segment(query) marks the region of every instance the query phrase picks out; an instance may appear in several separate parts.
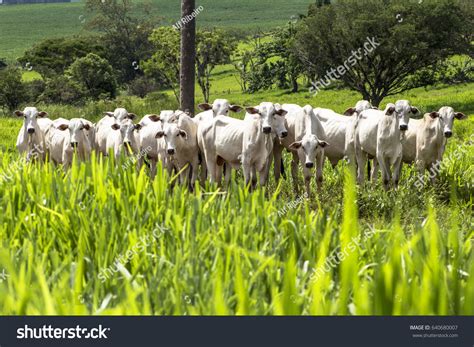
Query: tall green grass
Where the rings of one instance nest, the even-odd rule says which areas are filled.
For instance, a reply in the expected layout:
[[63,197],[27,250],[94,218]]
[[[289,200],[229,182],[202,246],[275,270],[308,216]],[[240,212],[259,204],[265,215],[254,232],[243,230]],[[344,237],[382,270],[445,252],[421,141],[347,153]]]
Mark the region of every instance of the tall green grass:
[[[474,294],[472,240],[472,221],[459,216],[465,214],[454,197],[439,218],[437,202],[427,200],[420,222],[405,224],[399,209],[388,219],[359,219],[359,207],[363,194],[387,194],[379,187],[365,193],[356,187],[350,172],[342,168],[335,182],[327,185],[340,185],[338,193],[344,197],[339,210],[321,195],[318,201],[305,201],[284,214],[278,213],[290,199],[296,199],[287,182],[251,193],[244,189],[241,178],[237,177],[226,192],[199,186],[193,194],[181,186],[170,187],[170,178],[161,172],[152,183],[144,170],[137,172],[134,168],[124,171],[112,161],[93,158],[90,163],[76,163],[67,174],[50,164],[27,164],[0,183],[0,272],[3,267],[9,277],[0,284],[0,314],[62,314],[227,315],[278,315],[282,314],[309,315],[377,315],[474,314]],[[104,281],[98,276],[128,251],[133,256]],[[313,274],[332,254],[335,260],[320,277]],[[2,172],[18,157],[9,153],[3,155]],[[350,246],[358,236],[357,248]],[[347,251],[343,259],[340,251]]]

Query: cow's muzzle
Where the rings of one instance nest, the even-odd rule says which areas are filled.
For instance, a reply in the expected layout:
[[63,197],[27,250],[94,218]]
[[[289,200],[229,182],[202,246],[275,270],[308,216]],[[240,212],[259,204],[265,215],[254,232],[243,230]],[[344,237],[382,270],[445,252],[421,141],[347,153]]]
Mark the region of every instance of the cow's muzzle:
[[408,130],[408,125],[402,124],[404,125],[400,125],[400,129],[401,131],[405,131]]
[[270,134],[272,129],[271,127],[263,127],[263,133],[266,134]]
[[72,148],[77,148],[78,146],[78,142],[71,142],[70,144]]
[[285,131],[281,133],[280,137],[283,138],[287,137],[288,136],[288,132],[286,131]]
[[35,129],[33,128],[28,128],[27,131],[28,134],[34,134],[35,133]]
[[305,167],[309,169],[314,167],[314,163],[310,162],[308,162],[304,165],[307,166]]
[[445,137],[448,138],[452,137],[452,131],[445,131],[444,134]]
[[175,149],[168,149],[167,152],[169,155],[174,155],[175,153]]

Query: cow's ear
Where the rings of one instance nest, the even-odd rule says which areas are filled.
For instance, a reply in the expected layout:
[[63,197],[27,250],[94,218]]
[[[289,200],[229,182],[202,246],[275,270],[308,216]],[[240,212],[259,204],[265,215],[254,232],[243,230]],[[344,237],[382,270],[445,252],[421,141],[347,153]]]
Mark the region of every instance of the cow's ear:
[[348,108],[344,113],[345,116],[352,116],[356,111],[356,109],[352,107],[350,108]]
[[412,114],[416,114],[420,112],[419,111],[418,108],[414,107],[411,107],[411,112]]
[[159,131],[155,136],[155,138],[162,138],[164,135],[164,131]]
[[132,120],[136,118],[137,117],[136,114],[132,113],[128,113],[127,118],[131,119]]
[[302,146],[302,142],[300,141],[296,141],[298,142],[294,142],[288,147],[291,149],[297,150],[298,149]]
[[114,117],[114,113],[112,112],[104,112],[104,115],[111,117]]
[[437,118],[439,117],[439,113],[437,112],[433,112],[429,113],[429,116],[433,119]]
[[395,112],[395,108],[396,107],[393,106],[389,107],[386,111],[386,115],[391,115]]
[[17,117],[21,117],[25,115],[24,114],[22,111],[16,110],[14,113]]
[[62,124],[58,126],[57,129],[62,130],[60,131],[64,131],[69,128],[68,124]]
[[90,125],[86,123],[87,124],[84,124],[83,128],[88,131],[90,130]]
[[111,128],[114,130],[119,130],[120,129],[120,125],[115,123],[116,124],[111,125]]
[[464,114],[460,112],[456,112],[458,113],[455,113],[455,118],[459,120],[463,120],[467,118],[468,117]]
[[281,108],[275,111],[277,112],[275,112],[277,115],[284,116],[288,113],[287,111]]
[[180,129],[179,132],[179,136],[180,136],[187,140],[188,139],[187,132],[183,130]]
[[155,114],[151,115],[148,118],[153,122],[158,122],[160,120],[160,116]]
[[237,105],[231,105],[229,109],[233,112],[237,113],[242,111],[243,108],[241,106]]
[[38,114],[38,116],[42,118],[42,117],[46,117],[48,114],[48,113],[44,111],[40,111]]
[[206,111],[212,109],[212,105],[211,105],[208,103],[202,103],[198,105],[198,108],[203,111]]
[[257,107],[247,107],[246,110],[249,114],[259,114],[259,111]]
[[324,148],[330,145],[326,142],[324,141],[319,141],[319,145],[323,148]]
[[137,124],[134,126],[134,130],[139,131],[142,127],[142,125],[141,124]]

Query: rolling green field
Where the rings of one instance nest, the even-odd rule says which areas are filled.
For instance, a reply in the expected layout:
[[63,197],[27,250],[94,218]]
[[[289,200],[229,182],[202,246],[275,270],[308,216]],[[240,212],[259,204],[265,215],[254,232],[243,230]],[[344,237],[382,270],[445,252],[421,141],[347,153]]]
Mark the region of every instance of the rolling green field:
[[[474,132],[472,85],[413,90],[392,99],[407,98],[424,111],[450,105],[470,115],[469,119],[455,124],[455,135],[449,142],[445,160],[436,184],[420,190],[416,187],[417,172],[406,165],[398,191],[384,192],[381,183],[356,188],[347,167],[341,162],[334,170],[327,164],[324,174],[324,188],[309,200],[293,190],[291,178],[276,186],[272,179],[267,188],[250,193],[244,189],[241,174],[237,173],[228,189],[219,191],[214,187],[203,187],[192,193],[181,187],[170,188],[170,178],[162,174],[151,182],[145,169],[139,172],[108,160],[74,165],[67,173],[53,165],[23,164],[14,150],[15,137],[21,122],[11,118],[0,118],[0,207],[0,273],[4,268],[9,277],[0,284],[0,313],[5,314],[142,314],[169,315],[248,314],[429,315],[474,314],[474,223],[473,216],[474,150],[472,139]],[[308,99],[305,92],[293,95],[275,91],[250,96],[233,93],[228,96],[233,102],[248,105],[264,100],[303,103],[343,110],[359,99],[355,93],[343,91],[322,91],[316,99]],[[44,106],[53,118],[82,116],[96,120],[101,112],[119,105],[104,102],[79,109],[65,106]],[[139,115],[173,107],[172,100],[157,101],[153,106],[136,99],[125,98],[118,102]]]
[[[92,14],[85,12],[83,3],[55,3],[51,4],[33,4],[0,6],[0,58],[4,57],[10,60],[20,57],[24,51],[42,39],[85,33],[84,27],[88,20],[92,18]],[[241,0],[237,12],[233,0],[202,0],[197,2],[197,6],[203,6],[203,10],[198,17],[198,27],[222,27],[248,31],[264,30],[287,23],[295,15],[306,13],[311,0],[294,0],[290,1],[280,0]],[[180,2],[176,0],[152,0],[153,8],[153,15],[160,17],[162,25],[171,25],[180,19]],[[212,7],[212,11],[206,9]]]

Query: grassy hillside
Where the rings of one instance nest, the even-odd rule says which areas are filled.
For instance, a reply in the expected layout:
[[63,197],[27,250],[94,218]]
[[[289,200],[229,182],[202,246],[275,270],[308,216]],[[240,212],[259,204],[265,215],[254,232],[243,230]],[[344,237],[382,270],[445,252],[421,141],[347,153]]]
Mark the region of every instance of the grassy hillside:
[[[55,4],[36,4],[0,6],[0,57],[5,57],[11,60],[21,56],[22,52],[42,39],[81,33],[91,15],[84,11],[84,3],[57,3]],[[292,16],[302,13],[306,13],[308,5],[314,1],[308,0],[294,0],[290,1],[282,0],[243,0],[238,2],[231,0],[197,0],[197,6],[203,5],[204,10],[198,15],[198,26],[205,27],[222,27],[249,30],[266,29],[280,25],[290,20]],[[162,25],[173,25],[180,17],[180,6],[178,0],[152,0],[155,15],[162,17]]]

